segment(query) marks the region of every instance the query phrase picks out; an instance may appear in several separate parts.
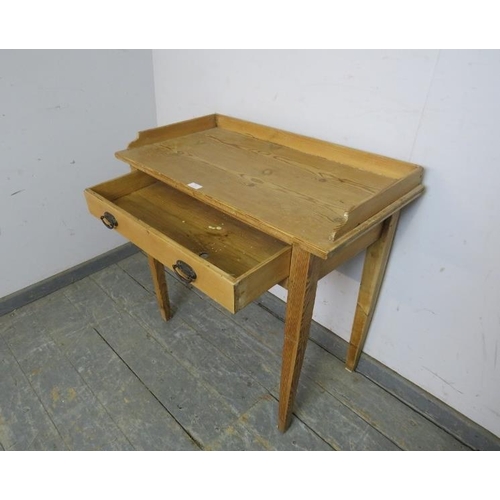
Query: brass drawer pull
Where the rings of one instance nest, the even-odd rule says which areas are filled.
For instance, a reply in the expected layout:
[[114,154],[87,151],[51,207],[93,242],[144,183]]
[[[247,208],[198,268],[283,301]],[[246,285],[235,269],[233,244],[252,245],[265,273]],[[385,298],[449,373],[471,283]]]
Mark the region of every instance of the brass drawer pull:
[[118,226],[118,223],[116,219],[113,215],[108,212],[105,212],[100,218],[103,223],[107,228],[112,230],[113,229]]
[[196,280],[197,276],[193,268],[183,261],[177,259],[177,262],[172,266],[174,271],[179,277],[182,281],[188,284]]

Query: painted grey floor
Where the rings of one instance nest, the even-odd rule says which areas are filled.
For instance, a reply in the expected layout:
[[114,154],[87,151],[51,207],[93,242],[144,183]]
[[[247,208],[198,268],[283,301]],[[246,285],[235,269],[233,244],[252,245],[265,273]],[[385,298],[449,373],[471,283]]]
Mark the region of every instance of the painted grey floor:
[[309,342],[297,398],[293,422],[288,432],[282,435],[276,428],[276,418],[283,322],[259,303],[254,303],[235,315],[231,315],[209,299],[168,276],[169,291],[175,317],[166,324],[158,313],[145,256],[139,253],[0,318],[0,450],[374,450],[468,450],[467,446],[394,396],[359,373],[347,373],[342,362],[314,341]]

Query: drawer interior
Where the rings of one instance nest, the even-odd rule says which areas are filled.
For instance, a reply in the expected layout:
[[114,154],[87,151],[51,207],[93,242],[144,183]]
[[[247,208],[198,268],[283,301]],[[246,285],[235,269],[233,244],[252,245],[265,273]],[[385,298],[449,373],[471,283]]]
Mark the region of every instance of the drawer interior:
[[137,171],[92,188],[93,191],[151,227],[162,233],[175,242],[217,267],[231,277],[237,279],[284,250],[288,245],[241,222],[141,172]]

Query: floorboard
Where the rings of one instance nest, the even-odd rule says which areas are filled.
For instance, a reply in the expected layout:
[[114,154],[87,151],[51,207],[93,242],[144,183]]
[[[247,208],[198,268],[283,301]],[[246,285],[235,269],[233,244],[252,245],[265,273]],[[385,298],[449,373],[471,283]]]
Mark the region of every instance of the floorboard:
[[[345,430],[346,438],[340,442],[330,441],[335,448],[348,449],[354,441],[350,437],[353,431],[350,424],[359,421],[359,428],[354,430],[356,434],[363,435],[367,446],[391,449],[399,448],[410,450],[433,449],[468,449],[464,445],[390,394],[357,373],[350,374],[345,370],[342,362],[314,343],[309,343],[302,375],[315,381],[325,393],[322,398],[328,401],[326,407],[345,415],[345,421],[349,423]],[[264,314],[258,304],[251,304],[234,316],[194,289],[198,298],[191,297],[189,303],[195,306],[186,311],[184,319],[230,357],[236,360],[250,372],[257,368],[256,376],[261,378],[261,383],[272,392],[278,376],[282,340],[283,322],[271,314]],[[140,258],[124,260],[120,265],[143,287],[152,290],[147,269]],[[179,297],[185,286],[169,276],[169,286]],[[184,315],[181,304],[178,318]],[[256,340],[250,347],[249,336]],[[366,429],[366,420],[373,429]],[[248,357],[249,348],[255,355]],[[319,388],[307,388],[306,393]],[[307,410],[302,417],[308,418]],[[340,425],[335,434],[340,434]],[[330,395],[335,398],[328,402]],[[340,401],[347,409],[341,408]],[[387,439],[376,434],[382,433]],[[255,359],[260,359],[256,367]],[[337,415],[332,418],[343,419]],[[149,318],[154,315],[145,313]],[[309,409],[314,409],[314,402]],[[151,308],[156,307],[152,301]]]
[[291,427],[284,435],[276,427],[279,387],[280,356],[283,339],[283,321],[262,303],[254,302],[234,316],[202,294],[167,275],[174,317],[166,324],[159,315],[145,255],[138,253],[0,318],[0,450],[337,450],[460,450],[469,448],[413,408],[360,373],[350,374],[343,369],[343,363],[318,341],[309,342]]
[[0,450],[64,450],[68,448],[28,380],[25,376],[4,339],[0,336]]
[[[130,442],[118,427],[77,371],[71,364],[47,332],[52,330],[51,326],[38,322],[38,314],[20,314],[11,328],[3,333],[3,339],[12,353],[25,377],[37,396],[40,406],[44,408],[68,448],[82,450],[125,450],[132,449]],[[61,295],[58,291],[54,297],[48,297],[53,301],[42,299],[48,306],[50,302],[60,304]],[[84,331],[77,328],[77,332],[85,335]],[[56,330],[61,325],[53,325]],[[2,414],[4,404],[2,398]],[[31,425],[38,425],[34,421]]]

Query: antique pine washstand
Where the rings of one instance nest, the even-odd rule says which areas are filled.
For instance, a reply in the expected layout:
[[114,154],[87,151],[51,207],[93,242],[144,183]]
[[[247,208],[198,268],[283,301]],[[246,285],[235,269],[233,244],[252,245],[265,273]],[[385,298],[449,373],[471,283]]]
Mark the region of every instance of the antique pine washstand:
[[133,168],[131,173],[86,190],[85,194],[90,212],[142,249],[148,256],[160,311],[166,321],[171,316],[164,266],[171,268],[182,280],[198,288],[234,314],[277,283],[288,289],[281,374],[278,426],[284,432],[289,425],[311,322],[318,280],[361,251],[367,249],[346,363],[348,371],[356,368],[377,301],[401,209],[422,194],[422,168],[416,165],[221,115],[215,114],[141,132],[126,150],[115,154]]

